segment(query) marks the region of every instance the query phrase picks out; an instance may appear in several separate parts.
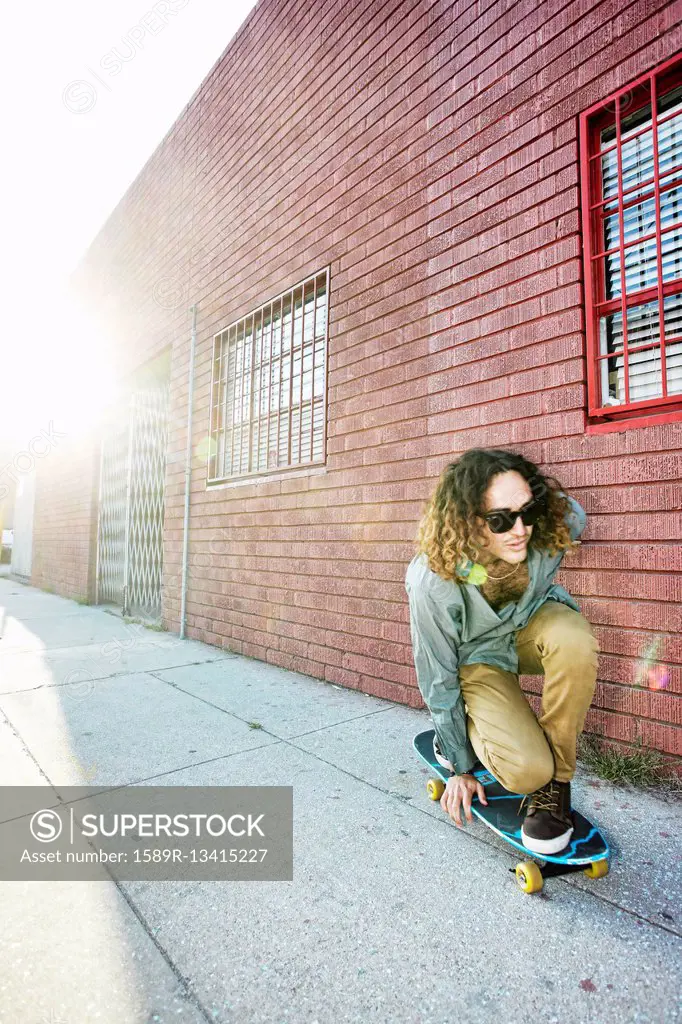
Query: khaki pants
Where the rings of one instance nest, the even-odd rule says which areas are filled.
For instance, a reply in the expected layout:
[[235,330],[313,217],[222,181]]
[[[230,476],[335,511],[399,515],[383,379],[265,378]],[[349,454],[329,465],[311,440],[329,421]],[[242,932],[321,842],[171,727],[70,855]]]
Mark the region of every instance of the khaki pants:
[[595,690],[599,646],[589,623],[581,614],[557,601],[545,601],[516,637],[520,674],[545,674],[540,717],[536,717],[520,687],[517,675],[494,666],[481,663],[459,666],[459,679],[466,710],[469,739],[478,758],[507,790],[524,794],[534,792],[553,778],[563,781],[572,780],[576,767],[576,744]]

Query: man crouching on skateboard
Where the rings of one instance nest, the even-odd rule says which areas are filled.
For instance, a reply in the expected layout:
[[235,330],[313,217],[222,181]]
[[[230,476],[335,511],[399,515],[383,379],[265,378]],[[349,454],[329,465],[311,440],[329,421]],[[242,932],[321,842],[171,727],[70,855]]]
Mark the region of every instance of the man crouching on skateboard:
[[[516,453],[497,449],[471,449],[445,468],[418,528],[418,550],[406,573],[414,661],[419,688],[434,720],[436,759],[451,771],[440,805],[461,826],[460,804],[470,822],[473,796],[486,803],[483,786],[470,774],[479,760],[507,790],[525,795],[526,814],[522,828],[522,844],[539,855],[558,853],[569,844],[572,831],[570,784],[576,770],[576,745],[596,686],[598,645],[592,629],[567,591],[553,581],[566,551],[576,547],[587,517],[578,502],[563,493],[556,478],[543,476],[535,465]],[[519,685],[518,674],[545,674],[540,715],[537,719]]]

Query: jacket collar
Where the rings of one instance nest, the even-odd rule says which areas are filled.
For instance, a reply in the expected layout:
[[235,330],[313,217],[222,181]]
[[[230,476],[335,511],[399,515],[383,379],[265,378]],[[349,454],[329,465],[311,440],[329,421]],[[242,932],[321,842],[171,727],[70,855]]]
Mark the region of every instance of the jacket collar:
[[[535,596],[535,587],[538,576],[538,572],[543,556],[542,552],[529,546],[527,558],[529,583],[518,604],[509,603],[502,608],[499,614],[493,610],[481,593],[478,584],[464,582],[462,595],[473,616],[468,615],[462,639],[467,640],[480,633],[480,624],[485,623],[492,627],[513,618],[515,620],[522,618],[526,607],[532,602]],[[469,575],[474,563],[470,561],[463,567],[463,574]]]

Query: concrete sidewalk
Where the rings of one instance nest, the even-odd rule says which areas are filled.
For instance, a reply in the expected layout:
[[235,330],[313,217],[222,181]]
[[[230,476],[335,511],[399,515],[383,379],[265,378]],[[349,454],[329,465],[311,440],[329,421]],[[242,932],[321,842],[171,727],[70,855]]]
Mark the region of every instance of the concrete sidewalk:
[[459,830],[425,794],[426,772],[411,748],[414,733],[429,726],[429,715],[187,640],[129,625],[104,611],[49,595],[4,578],[0,580],[0,784],[58,787],[68,785],[292,785],[294,794],[294,880],[290,882],[123,882],[0,883],[4,923],[0,933],[0,1021],[10,1024],[138,1024],[215,1021],[242,1024],[337,1024],[368,1021],[401,1024],[506,1024],[520,1019],[559,1024],[680,1021],[682,805],[579,774],[573,786],[574,803],[603,827],[614,853],[609,877],[593,882],[580,873],[548,880],[542,894],[524,895],[508,870],[521,858],[478,822]]

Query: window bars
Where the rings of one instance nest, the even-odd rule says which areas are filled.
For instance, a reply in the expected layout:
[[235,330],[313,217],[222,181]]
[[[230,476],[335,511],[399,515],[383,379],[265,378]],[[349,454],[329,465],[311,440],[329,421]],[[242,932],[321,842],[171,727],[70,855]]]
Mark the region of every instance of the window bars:
[[657,68],[580,116],[582,205],[588,363],[588,414],[603,422],[617,418],[631,418],[634,414],[682,411],[682,59],[678,57]]
[[326,445],[326,391],[329,273],[327,268],[225,328],[214,340],[211,398],[210,444],[208,474],[208,483],[257,475],[287,468],[308,466],[324,462]]

